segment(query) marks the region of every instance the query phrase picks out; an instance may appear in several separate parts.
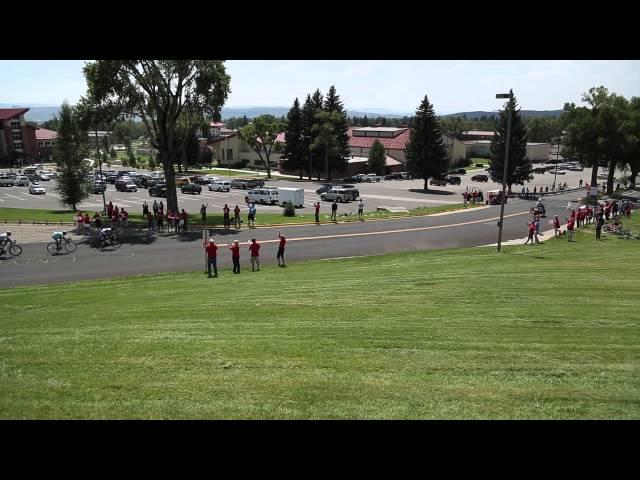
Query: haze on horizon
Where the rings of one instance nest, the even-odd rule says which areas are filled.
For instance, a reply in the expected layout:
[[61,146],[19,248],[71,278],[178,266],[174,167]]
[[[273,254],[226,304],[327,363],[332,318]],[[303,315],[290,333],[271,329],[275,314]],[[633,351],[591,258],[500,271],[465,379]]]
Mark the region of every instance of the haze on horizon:
[[[323,94],[334,84],[346,108],[353,111],[366,111],[380,113],[409,113],[414,111],[426,93],[438,114],[480,110],[495,111],[503,105],[494,95],[513,89],[521,107],[527,110],[560,110],[566,101],[581,104],[581,94],[592,87],[603,85],[611,91],[626,97],[640,96],[640,60],[528,60],[524,61],[504,60],[371,60],[353,61],[313,60],[309,61],[287,60],[229,60],[225,64],[231,79],[231,93],[224,107],[290,107],[296,95],[302,103],[306,95],[319,88]],[[0,104],[39,104],[43,106],[59,106],[65,98],[73,104],[87,91],[82,70],[84,60],[9,61],[0,59]]]

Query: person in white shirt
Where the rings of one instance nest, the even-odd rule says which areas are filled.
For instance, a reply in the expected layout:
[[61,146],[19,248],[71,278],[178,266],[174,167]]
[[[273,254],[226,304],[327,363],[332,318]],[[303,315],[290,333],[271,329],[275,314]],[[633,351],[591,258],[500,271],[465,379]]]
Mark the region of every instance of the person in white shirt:
[[363,216],[363,210],[364,206],[363,199],[361,198],[359,199],[358,208],[358,215],[360,220],[362,220]]

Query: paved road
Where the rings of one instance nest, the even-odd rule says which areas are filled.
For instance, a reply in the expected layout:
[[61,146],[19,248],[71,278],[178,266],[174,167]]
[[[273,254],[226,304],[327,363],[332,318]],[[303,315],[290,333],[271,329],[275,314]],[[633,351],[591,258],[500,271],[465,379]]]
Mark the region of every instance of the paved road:
[[[288,238],[286,257],[288,262],[341,257],[484,245],[496,242],[499,205],[444,215],[355,223],[299,226],[282,229]],[[115,277],[139,274],[178,271],[193,271],[204,267],[204,253],[201,245],[202,231],[174,235],[138,235],[125,238],[125,242],[116,252],[101,252],[92,246],[93,240],[81,240],[77,251],[72,254],[55,256],[47,255],[43,244],[25,244],[23,254],[16,259],[0,260],[0,286],[5,287],[28,284],[38,284]],[[212,235],[220,244],[238,240],[244,244],[251,238],[257,238],[263,245],[261,257],[263,263],[275,264],[277,241],[275,227],[249,230],[213,230]],[[505,225],[503,235],[505,241],[526,236],[526,222],[530,218],[529,209],[535,202],[513,199],[505,206]],[[548,219],[555,213],[565,218],[567,201],[575,198],[576,194],[565,194],[547,199]],[[219,252],[219,266],[222,270],[221,281],[228,275],[231,265],[230,252],[223,246]],[[245,272],[249,261],[247,249],[241,250],[241,263]]]

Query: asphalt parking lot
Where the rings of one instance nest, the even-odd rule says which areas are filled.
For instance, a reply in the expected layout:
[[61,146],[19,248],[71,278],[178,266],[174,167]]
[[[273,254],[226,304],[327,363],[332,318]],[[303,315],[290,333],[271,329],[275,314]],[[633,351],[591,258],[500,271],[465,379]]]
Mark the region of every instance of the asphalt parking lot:
[[[470,181],[472,176],[487,171],[477,170],[460,176],[462,181],[461,185],[448,185],[444,187],[430,187],[429,193],[422,193],[423,180],[390,180],[373,183],[361,183],[355,184],[364,200],[366,212],[384,206],[404,207],[408,209],[460,203],[462,191],[476,187],[484,191],[499,189],[500,185],[491,181],[485,182]],[[54,189],[56,180],[41,183],[48,193],[41,195],[30,195],[27,187],[0,187],[0,207],[23,208],[60,209],[59,196]],[[246,206],[245,201],[246,190],[233,189],[229,192],[212,192],[205,185],[200,195],[182,194],[178,188],[179,205],[189,213],[198,214],[201,204],[208,204],[208,212],[220,211],[226,202],[231,208],[238,204],[242,210]],[[132,213],[141,213],[143,202],[153,203],[153,199],[167,201],[159,197],[151,197],[146,189],[140,187],[137,192],[117,192],[112,184],[107,184],[106,201],[127,209]],[[280,179],[267,181],[266,186],[275,186],[305,188],[305,207],[298,212],[313,213],[313,203],[320,200],[320,196],[314,192],[322,184],[317,182],[301,182]],[[581,172],[569,171],[564,175],[557,175],[557,182],[567,182],[569,187],[577,187],[580,179],[589,181],[592,169],[586,168]],[[535,174],[534,179],[527,185],[532,192],[534,186],[538,188],[548,186],[550,190],[554,179],[553,173]],[[81,210],[98,211],[102,206],[102,195],[90,195],[86,201],[79,205]],[[357,202],[339,204],[338,213],[357,212]],[[283,209],[278,206],[258,205],[258,212],[279,212]],[[330,214],[331,202],[321,202],[321,213]],[[514,185],[514,191],[519,192],[522,187]]]

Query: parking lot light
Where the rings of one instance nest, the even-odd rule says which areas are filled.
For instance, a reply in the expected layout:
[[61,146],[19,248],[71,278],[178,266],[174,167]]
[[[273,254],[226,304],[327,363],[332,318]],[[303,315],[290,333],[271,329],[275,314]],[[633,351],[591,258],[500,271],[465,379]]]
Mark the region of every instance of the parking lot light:
[[[497,251],[501,252],[501,243],[503,227],[504,210],[504,206],[506,198],[506,187],[508,164],[511,129],[511,122],[512,112],[508,109],[507,129],[505,148],[505,154],[503,174],[503,183],[500,214],[499,227],[499,231],[497,247]],[[508,108],[510,109],[513,96],[512,88],[508,94],[496,94],[496,99],[502,99],[509,98]]]

